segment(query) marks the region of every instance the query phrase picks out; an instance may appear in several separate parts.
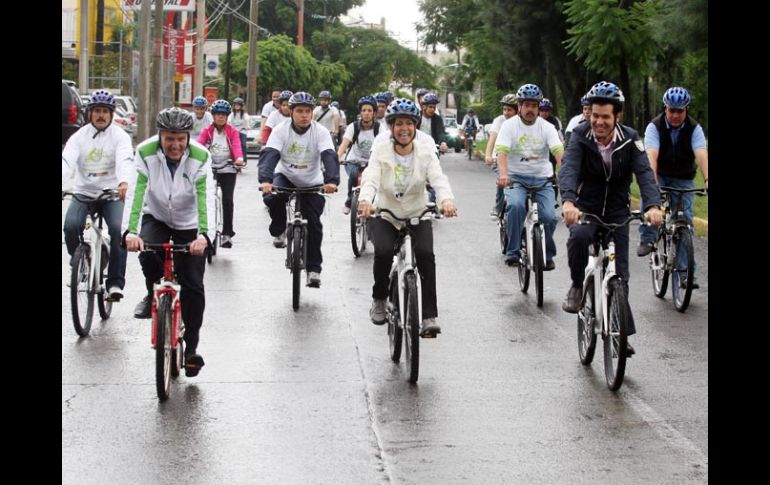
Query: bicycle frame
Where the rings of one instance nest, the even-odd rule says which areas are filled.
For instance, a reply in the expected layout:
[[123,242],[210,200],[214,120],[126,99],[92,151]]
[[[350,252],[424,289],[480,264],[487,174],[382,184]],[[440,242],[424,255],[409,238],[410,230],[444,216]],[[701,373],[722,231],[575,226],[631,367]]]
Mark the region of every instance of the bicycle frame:
[[[399,315],[406,316],[405,302],[406,298],[406,287],[405,283],[407,274],[412,273],[416,275],[415,279],[417,287],[418,315],[418,322],[422,322],[422,299],[421,284],[418,270],[415,263],[411,241],[411,235],[406,225],[402,229],[403,233],[403,237],[399,237],[400,243],[398,254],[394,255],[394,260],[391,269],[391,280],[394,276],[397,278],[399,302]],[[401,317],[398,325],[404,330],[406,318]],[[419,217],[417,223],[419,225]]]
[[307,227],[308,221],[301,215],[301,201],[298,192],[292,192],[286,204],[287,220],[286,237],[287,235],[287,246],[286,268],[292,270],[292,263],[291,265],[293,245],[292,242],[294,235],[292,230],[296,227],[300,227],[302,236],[304,240],[303,249],[303,253],[301,256],[299,269],[304,269],[306,264],[307,244]]
[[[151,310],[152,316],[152,322],[151,345],[154,350],[157,344],[156,339],[158,320],[158,302],[163,295],[169,295],[171,299],[173,311],[172,328],[172,335],[177,335],[180,339],[183,335],[183,325],[180,335],[179,323],[181,320],[181,303],[179,297],[181,291],[181,287],[174,277],[173,260],[173,251],[179,248],[170,243],[165,243],[158,245],[147,245],[145,246],[164,250],[164,273],[161,280],[153,285],[153,298]],[[178,339],[172,339],[171,344],[171,350],[175,350],[178,343]]]
[[[536,191],[551,183],[548,181],[538,186],[527,186],[518,181],[513,183],[509,186],[514,188],[517,184],[527,189],[526,202],[527,211],[524,222],[526,234],[526,241],[529,243],[532,239],[533,230],[535,226],[541,227],[540,236],[541,241],[542,261],[546,262],[546,251],[545,230],[539,219],[538,205],[534,198]],[[534,251],[527,249],[527,263],[530,268],[534,268]]]
[[[589,278],[593,277],[595,301],[595,306],[594,311],[596,315],[595,326],[595,331],[600,329],[602,336],[607,336],[609,333],[608,323],[609,319],[607,314],[609,293],[608,289],[610,280],[617,276],[616,271],[615,242],[612,236],[605,250],[601,244],[592,245],[589,249],[589,260],[585,270],[585,274],[583,282],[583,288],[586,289]],[[608,260],[606,272],[604,268],[604,259]],[[598,245],[598,253],[594,252]],[[595,295],[601,295],[598,299]]]

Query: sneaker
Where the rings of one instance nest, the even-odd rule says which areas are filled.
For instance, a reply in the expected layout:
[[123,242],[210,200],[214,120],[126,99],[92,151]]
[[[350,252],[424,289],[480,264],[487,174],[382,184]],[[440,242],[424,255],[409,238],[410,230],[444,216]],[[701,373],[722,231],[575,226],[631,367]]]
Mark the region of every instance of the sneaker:
[[506,256],[505,260],[505,264],[509,266],[518,266],[520,263],[520,257],[517,255],[513,255],[511,256]]
[[649,255],[651,251],[652,251],[654,247],[654,243],[650,242],[641,242],[638,247],[637,250],[637,256],[639,257],[643,257]]
[[286,232],[284,231],[283,233],[279,235],[274,237],[273,244],[274,248],[285,248],[286,246]]
[[107,299],[108,301],[117,302],[121,300],[123,296],[123,293],[121,288],[114,286],[110,287],[107,293]]
[[[680,289],[686,289],[686,279],[684,278],[680,278],[679,281],[679,285]],[[693,279],[691,287],[694,291],[694,289],[699,289],[700,285],[697,282],[697,280],[694,276]]]
[[151,318],[151,311],[152,299],[151,295],[146,295],[136,306],[134,312],[134,317],[138,319],[147,319]]
[[201,369],[205,364],[202,356],[196,353],[185,353],[185,373],[186,377],[193,377],[197,376]]
[[351,208],[347,206],[343,206],[343,207],[342,211],[344,215],[349,215],[351,211]]
[[555,262],[552,260],[550,260],[546,262],[546,263],[543,270],[546,271],[551,271],[555,269],[556,267]]
[[232,248],[232,237],[227,235],[222,235],[220,246],[220,247],[225,248]]
[[436,318],[427,318],[423,319],[420,331],[420,336],[423,338],[435,338],[437,334],[441,333],[441,328],[436,322]]
[[629,341],[628,343],[627,341],[626,357],[629,358],[635,355],[635,350]]
[[578,313],[581,305],[582,299],[582,287],[570,287],[567,294],[562,306],[563,311],[570,313]]
[[307,272],[307,279],[306,286],[313,288],[319,288],[321,284],[321,278],[320,273],[312,271]]
[[490,212],[489,215],[491,219],[496,220],[498,219],[498,212],[496,208],[494,207],[493,207]]
[[386,309],[386,299],[373,299],[369,314],[372,321],[375,325],[382,325],[386,322],[387,318]]

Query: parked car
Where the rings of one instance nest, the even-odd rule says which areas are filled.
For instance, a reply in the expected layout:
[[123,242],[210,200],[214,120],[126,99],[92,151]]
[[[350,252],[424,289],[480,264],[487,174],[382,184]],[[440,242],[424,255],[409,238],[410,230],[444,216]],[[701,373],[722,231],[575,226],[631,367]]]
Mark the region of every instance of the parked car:
[[64,145],[72,134],[85,124],[83,108],[83,103],[77,90],[73,87],[68,85],[66,81],[62,79],[62,145]]
[[138,107],[132,97],[128,96],[118,95],[114,96],[117,106],[123,109],[128,115],[132,123],[136,123],[137,119]]
[[249,120],[246,133],[246,154],[257,154],[261,151],[262,145],[260,141],[261,139],[261,118],[258,116],[251,116]]
[[113,114],[113,120],[112,122],[120,127],[125,131],[132,137],[136,134],[137,127],[136,123],[132,121],[130,115],[126,111],[117,106]]
[[460,136],[459,129],[456,118],[444,118],[444,126],[447,140],[446,143],[449,148],[454,148],[454,151],[458,153],[463,149],[463,141]]

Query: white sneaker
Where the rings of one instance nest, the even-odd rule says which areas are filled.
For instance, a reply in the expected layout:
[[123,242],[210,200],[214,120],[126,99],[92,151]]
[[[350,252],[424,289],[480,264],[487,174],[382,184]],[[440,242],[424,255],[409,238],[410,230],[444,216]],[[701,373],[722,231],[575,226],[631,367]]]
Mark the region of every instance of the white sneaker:
[[313,288],[319,288],[321,284],[321,280],[320,273],[311,271],[307,273],[307,281],[306,286]]
[[114,287],[110,287],[107,293],[107,299],[110,301],[116,302],[121,300],[123,296],[123,292],[122,291],[119,287],[113,286]]
[[385,323],[387,319],[386,310],[386,299],[373,299],[369,314],[372,321],[375,325],[381,325]]

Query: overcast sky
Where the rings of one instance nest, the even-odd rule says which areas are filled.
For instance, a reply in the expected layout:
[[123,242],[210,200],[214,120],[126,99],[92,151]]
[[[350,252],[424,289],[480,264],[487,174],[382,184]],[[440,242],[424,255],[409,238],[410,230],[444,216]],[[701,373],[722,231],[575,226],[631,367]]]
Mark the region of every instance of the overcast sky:
[[367,0],[363,6],[352,8],[342,20],[345,24],[349,24],[360,17],[367,23],[379,23],[383,16],[386,20],[386,30],[403,45],[414,49],[416,45],[417,33],[414,23],[422,21],[422,16],[419,10],[416,0]]

